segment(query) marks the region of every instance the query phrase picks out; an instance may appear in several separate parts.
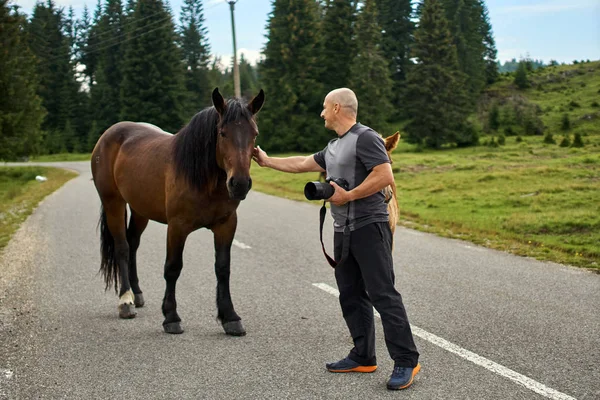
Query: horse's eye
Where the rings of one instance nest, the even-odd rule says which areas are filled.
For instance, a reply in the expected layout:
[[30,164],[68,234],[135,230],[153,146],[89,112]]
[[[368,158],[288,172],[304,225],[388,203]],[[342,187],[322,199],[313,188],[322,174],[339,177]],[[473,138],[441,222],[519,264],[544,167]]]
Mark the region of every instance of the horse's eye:
[[225,132],[222,130],[221,130],[218,132],[219,136],[220,136],[224,138],[225,136]]

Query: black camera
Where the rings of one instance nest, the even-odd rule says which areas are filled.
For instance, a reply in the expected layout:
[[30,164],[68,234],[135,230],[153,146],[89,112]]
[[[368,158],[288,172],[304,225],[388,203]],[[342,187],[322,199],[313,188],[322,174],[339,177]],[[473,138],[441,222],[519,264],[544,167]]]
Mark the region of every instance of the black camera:
[[330,198],[335,192],[334,187],[330,185],[331,180],[337,184],[337,185],[346,190],[349,190],[349,184],[345,179],[341,178],[327,178],[325,183],[317,181],[313,182],[308,182],[305,186],[304,191],[305,197],[309,200],[324,200]]

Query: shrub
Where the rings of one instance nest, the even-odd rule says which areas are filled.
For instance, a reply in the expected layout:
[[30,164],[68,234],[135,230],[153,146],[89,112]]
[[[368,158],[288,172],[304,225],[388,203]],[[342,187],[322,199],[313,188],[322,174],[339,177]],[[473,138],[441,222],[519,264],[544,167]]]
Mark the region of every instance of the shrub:
[[521,136],[517,136],[516,138],[516,142],[519,143],[523,141],[522,137]]
[[514,130],[513,130],[512,126],[508,126],[504,128],[504,135],[507,136],[514,136],[515,134]]
[[570,120],[569,115],[565,113],[562,118],[561,123],[561,129],[564,131],[566,131],[570,129],[571,128],[571,124]]
[[554,144],[556,143],[553,137],[553,136],[549,131],[544,137],[543,143],[548,144]]
[[564,136],[559,146],[562,147],[568,147],[572,144],[571,143],[568,135]]
[[524,118],[523,124],[525,133],[527,135],[542,135],[545,129],[542,121],[535,115],[531,114],[527,114]]
[[584,147],[584,144],[580,133],[575,133],[573,142],[571,146],[572,147]]
[[488,143],[487,141],[487,146],[490,147],[497,147],[499,146],[498,142],[496,142],[495,138],[492,137]]
[[495,102],[489,113],[489,125],[490,129],[496,131],[500,126],[500,113],[498,105]]
[[506,139],[504,135],[499,135],[497,139],[497,143],[500,145],[505,145],[506,141]]

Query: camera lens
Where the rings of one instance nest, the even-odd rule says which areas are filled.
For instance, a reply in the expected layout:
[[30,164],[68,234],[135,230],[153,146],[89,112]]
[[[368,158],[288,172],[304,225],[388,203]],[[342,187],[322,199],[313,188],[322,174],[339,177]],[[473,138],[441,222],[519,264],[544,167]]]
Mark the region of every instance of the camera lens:
[[304,191],[305,197],[309,200],[321,200],[330,198],[334,194],[335,190],[329,183],[315,182],[308,182],[305,186]]

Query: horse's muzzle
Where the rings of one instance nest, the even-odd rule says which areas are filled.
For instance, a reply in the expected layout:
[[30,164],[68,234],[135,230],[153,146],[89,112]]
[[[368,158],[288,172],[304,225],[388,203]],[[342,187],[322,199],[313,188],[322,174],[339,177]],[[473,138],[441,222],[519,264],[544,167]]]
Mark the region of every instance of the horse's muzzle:
[[236,178],[232,176],[228,181],[227,184],[228,191],[231,199],[236,200],[244,200],[252,186],[252,180],[250,177],[246,178]]

